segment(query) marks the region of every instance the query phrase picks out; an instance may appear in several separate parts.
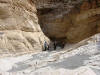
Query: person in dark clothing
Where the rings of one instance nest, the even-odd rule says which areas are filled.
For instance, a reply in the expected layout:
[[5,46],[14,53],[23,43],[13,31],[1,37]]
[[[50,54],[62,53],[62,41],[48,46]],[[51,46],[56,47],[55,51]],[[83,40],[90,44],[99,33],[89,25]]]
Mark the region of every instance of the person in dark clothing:
[[65,43],[63,41],[61,44],[61,48],[63,49],[65,45]]
[[65,45],[65,42],[58,41],[54,41],[54,50],[58,49],[57,48],[57,46],[63,49]]
[[54,40],[54,50],[56,50],[57,44],[56,40],[55,42]]

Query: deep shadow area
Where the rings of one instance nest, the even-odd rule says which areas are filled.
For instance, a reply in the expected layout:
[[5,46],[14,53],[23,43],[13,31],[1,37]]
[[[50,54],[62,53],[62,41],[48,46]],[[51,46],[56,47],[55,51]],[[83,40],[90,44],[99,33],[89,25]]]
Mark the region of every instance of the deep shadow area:
[[53,8],[45,8],[41,9],[37,9],[38,13],[38,15],[42,15],[47,14],[54,10]]

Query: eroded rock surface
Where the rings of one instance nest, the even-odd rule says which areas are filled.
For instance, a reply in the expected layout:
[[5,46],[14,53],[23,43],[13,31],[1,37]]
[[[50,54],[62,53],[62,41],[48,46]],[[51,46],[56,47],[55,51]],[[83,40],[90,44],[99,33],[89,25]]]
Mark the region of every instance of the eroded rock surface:
[[42,51],[42,46],[44,42],[45,39],[47,42],[47,37],[43,34],[40,27],[38,23],[38,19],[36,13],[37,12],[35,6],[30,4],[31,3],[27,0],[0,0],[0,52],[1,54],[5,53],[12,54],[21,53],[22,51],[22,53],[26,52],[26,53],[34,51],[32,52],[34,52],[38,50]]
[[38,11],[39,16],[40,24],[45,34],[53,40],[59,40],[57,41],[62,40],[71,43],[75,43],[87,38],[99,32],[100,32],[100,23],[99,25],[100,21],[100,0],[61,0],[63,1],[56,0],[58,1],[52,0],[47,0],[47,2],[40,0],[41,2],[42,3],[38,4],[38,0],[36,4]]
[[[27,47],[26,44],[22,42],[18,43],[18,45],[22,45],[22,46],[24,50],[28,49],[29,50],[35,49],[35,47],[39,49],[38,50],[42,49],[42,45],[45,39],[47,42],[47,37],[44,36],[47,35],[51,40],[53,40],[62,41],[70,43],[74,43],[78,42],[95,34],[99,32],[100,32],[100,11],[100,1],[98,0],[61,0],[63,1],[57,0],[15,0],[0,0],[0,29],[1,33],[0,35],[5,39],[3,36],[4,34],[9,41],[8,34],[11,40],[14,40],[14,42],[9,42],[11,43],[13,47],[12,49],[17,50],[16,47],[17,46],[12,44],[14,44],[16,39],[22,39],[22,37],[25,39],[24,42],[27,42]],[[34,40],[40,45],[38,45],[35,43],[33,47],[33,42],[29,42],[31,41],[35,41]],[[42,33],[41,29],[42,28],[42,29],[45,34],[45,35]],[[40,25],[38,23],[38,19],[39,17],[39,21]],[[37,36],[38,34],[42,36]],[[38,39],[33,39],[36,37]],[[37,34],[36,36],[33,34]],[[15,36],[17,37],[13,37],[13,35]],[[11,36],[9,35],[14,34]],[[4,33],[7,32],[9,33]],[[1,40],[2,42],[2,37]],[[5,46],[4,48],[6,48]],[[37,12],[38,10],[38,13]],[[38,17],[37,16],[38,14]],[[41,28],[40,27],[41,25]],[[10,33],[12,34],[9,34]],[[8,47],[7,48],[8,50]],[[25,46],[25,49],[24,48]]]

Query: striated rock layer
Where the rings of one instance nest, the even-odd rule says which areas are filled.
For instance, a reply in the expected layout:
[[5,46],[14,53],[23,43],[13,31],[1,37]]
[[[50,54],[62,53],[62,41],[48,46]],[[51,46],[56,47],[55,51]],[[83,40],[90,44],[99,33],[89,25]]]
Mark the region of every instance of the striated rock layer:
[[21,53],[27,52],[25,53],[32,52],[36,52],[38,50],[42,50],[42,46],[44,42],[44,40],[47,40],[47,38],[42,32],[38,23],[38,19],[36,13],[37,12],[35,6],[30,4],[31,3],[27,0],[0,0],[0,52],[1,54],[6,53],[10,53],[8,54],[15,53],[13,54],[18,53],[19,53],[23,52]]

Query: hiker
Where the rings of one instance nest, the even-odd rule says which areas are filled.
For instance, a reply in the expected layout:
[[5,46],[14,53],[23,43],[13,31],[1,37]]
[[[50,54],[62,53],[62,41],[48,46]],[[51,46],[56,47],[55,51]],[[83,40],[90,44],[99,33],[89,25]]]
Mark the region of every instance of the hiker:
[[63,49],[65,45],[65,43],[63,41],[61,44],[61,48]]
[[57,48],[57,46],[61,48],[62,50],[64,48],[65,44],[65,42],[63,42],[57,41],[59,42],[55,41],[54,42],[54,50],[58,49]]
[[47,42],[45,40],[44,44],[44,48],[43,51],[49,50],[49,46]]
[[57,46],[57,41],[54,41],[54,45],[53,43],[54,47],[54,50],[56,50]]

